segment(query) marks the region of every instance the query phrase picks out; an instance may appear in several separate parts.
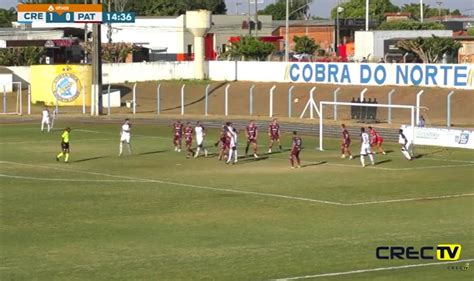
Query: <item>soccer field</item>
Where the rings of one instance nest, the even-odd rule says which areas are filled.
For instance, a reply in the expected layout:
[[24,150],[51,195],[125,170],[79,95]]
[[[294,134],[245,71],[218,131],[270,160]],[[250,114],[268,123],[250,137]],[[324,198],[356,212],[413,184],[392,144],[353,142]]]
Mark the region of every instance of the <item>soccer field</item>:
[[[421,148],[422,157],[410,162],[402,158],[399,144],[387,143],[385,149],[391,152],[386,155],[376,155],[377,166],[362,168],[358,159],[339,159],[338,140],[326,140],[327,151],[316,151],[316,137],[303,135],[302,169],[290,169],[287,151],[266,155],[267,138],[262,133],[259,141],[260,159],[243,158],[235,165],[226,165],[215,157],[186,159],[184,154],[173,151],[170,127],[147,124],[134,124],[132,131],[133,156],[118,157],[119,124],[56,123],[56,128],[71,126],[71,163],[56,162],[55,157],[60,149],[60,129],[47,133],[39,133],[39,124],[0,124],[1,200],[0,280],[266,280],[279,279],[302,280],[472,280],[474,257],[474,152],[467,150],[448,150]],[[458,262],[451,264],[433,259],[406,259],[380,260],[375,257],[378,246],[435,247],[439,244],[462,244],[462,251]],[[205,141],[210,151],[215,152],[213,144],[217,138],[217,130],[210,130]],[[352,153],[358,154],[359,142],[353,135]],[[287,150],[290,145],[290,134],[284,133],[283,144]],[[244,151],[244,137],[241,132],[239,144],[240,156]],[[470,269],[453,268],[467,263],[472,264]]]

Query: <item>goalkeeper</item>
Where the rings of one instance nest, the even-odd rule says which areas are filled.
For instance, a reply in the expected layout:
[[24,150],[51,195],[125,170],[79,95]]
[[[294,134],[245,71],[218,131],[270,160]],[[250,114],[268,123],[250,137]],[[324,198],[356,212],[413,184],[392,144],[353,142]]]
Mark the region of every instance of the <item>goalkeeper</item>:
[[63,132],[61,136],[61,153],[59,153],[56,157],[56,161],[59,161],[64,155],[65,157],[64,163],[68,163],[69,157],[69,137],[71,129],[68,126]]

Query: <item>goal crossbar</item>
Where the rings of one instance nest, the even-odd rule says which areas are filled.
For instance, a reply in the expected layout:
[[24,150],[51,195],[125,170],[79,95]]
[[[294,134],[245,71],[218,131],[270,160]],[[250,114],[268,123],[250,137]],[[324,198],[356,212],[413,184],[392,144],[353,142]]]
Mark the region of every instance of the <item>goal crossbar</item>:
[[415,109],[418,107],[411,105],[404,105],[382,104],[359,103],[345,102],[323,101],[320,101],[319,110],[319,150],[323,151],[323,105],[340,105],[355,106],[374,107],[391,108],[410,109],[411,113],[411,124],[414,136],[415,124]]

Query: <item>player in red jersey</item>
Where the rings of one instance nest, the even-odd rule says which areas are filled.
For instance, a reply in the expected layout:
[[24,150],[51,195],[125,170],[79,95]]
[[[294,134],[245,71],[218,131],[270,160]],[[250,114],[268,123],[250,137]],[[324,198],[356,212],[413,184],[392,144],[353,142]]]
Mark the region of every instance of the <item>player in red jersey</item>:
[[367,128],[369,129],[370,141],[371,146],[377,146],[380,153],[382,153],[384,156],[386,153],[382,147],[383,139],[371,126],[370,126]]
[[187,121],[186,126],[184,129],[184,134],[186,149],[187,149],[186,158],[193,156],[193,152],[192,145],[193,136],[194,132],[190,122],[188,122]]
[[179,152],[181,151],[182,141],[183,129],[183,125],[180,120],[177,120],[173,125],[172,134],[173,132],[173,138],[174,150]]
[[341,148],[341,158],[346,158],[347,154],[349,157],[349,159],[353,159],[353,157],[349,149],[350,143],[351,141],[350,136],[348,131],[346,128],[345,124],[341,124],[341,135],[342,139]]
[[246,131],[247,143],[245,151],[245,156],[247,156],[250,145],[251,144],[252,144],[253,152],[253,156],[256,158],[258,158],[257,151],[257,143],[258,129],[253,120],[252,119],[246,127]]
[[296,131],[293,131],[292,146],[291,148],[289,157],[292,170],[294,168],[295,160],[297,164],[297,168],[301,168],[300,163],[300,159],[299,155],[302,148],[302,140],[298,135]]
[[280,127],[276,119],[273,119],[268,128],[268,133],[270,140],[269,146],[268,153],[272,153],[272,149],[274,141],[277,141],[279,146],[279,148],[281,153],[282,148],[280,140]]

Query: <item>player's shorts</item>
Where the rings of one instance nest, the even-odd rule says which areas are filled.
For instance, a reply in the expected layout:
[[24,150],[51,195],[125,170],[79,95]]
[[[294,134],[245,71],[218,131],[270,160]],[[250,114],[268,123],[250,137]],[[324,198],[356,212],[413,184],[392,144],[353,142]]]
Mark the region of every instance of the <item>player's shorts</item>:
[[292,149],[290,152],[290,156],[300,157],[299,156],[299,152],[300,154],[301,149]]
[[50,123],[50,119],[48,118],[42,118],[42,122],[40,123],[45,124],[49,124]]
[[382,137],[378,137],[375,139],[375,143],[379,145],[381,145],[383,142],[383,138]]
[[346,141],[342,143],[341,146],[345,148],[348,148],[349,147],[351,142],[350,141]]
[[367,155],[372,153],[370,146],[371,145],[365,144],[361,146],[360,154],[363,155]]
[[192,138],[185,138],[185,144],[189,146],[193,145],[192,144]]
[[130,134],[122,134],[120,138],[121,143],[122,142],[125,142],[130,143]]
[[173,142],[177,142],[177,141],[181,140],[182,136],[181,138],[181,135],[176,135],[176,133],[173,137]]
[[199,146],[203,145],[203,140],[205,140],[201,137],[197,137],[196,140],[197,145]]
[[226,150],[230,148],[230,142],[223,142],[222,145],[222,150]]
[[248,138],[247,141],[249,143],[257,143],[257,142],[256,138],[255,138],[251,137],[253,138]]
[[270,137],[271,140],[279,140],[280,139],[279,134],[271,134]]
[[64,150],[68,150],[69,148],[69,141],[68,143],[62,142],[61,143],[61,149]]

